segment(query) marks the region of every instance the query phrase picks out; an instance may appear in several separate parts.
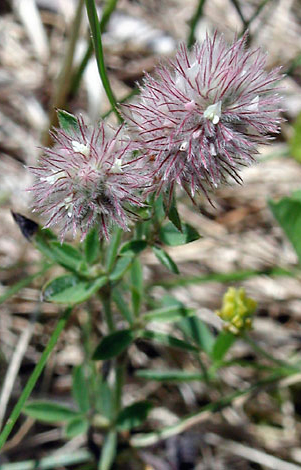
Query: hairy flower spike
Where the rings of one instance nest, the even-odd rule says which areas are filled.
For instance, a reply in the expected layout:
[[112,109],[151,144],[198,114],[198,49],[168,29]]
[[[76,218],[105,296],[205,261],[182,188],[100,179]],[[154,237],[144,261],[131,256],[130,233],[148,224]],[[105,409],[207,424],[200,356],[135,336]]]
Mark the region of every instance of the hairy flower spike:
[[136,103],[124,105],[124,112],[132,127],[132,131],[148,159],[152,161],[154,170],[153,175],[157,185],[158,193],[162,188],[171,191],[177,182],[193,197],[196,191],[203,191],[207,195],[207,190],[226,182],[229,176],[238,182],[242,182],[238,172],[239,168],[250,164],[257,153],[257,145],[267,143],[270,135],[279,132],[279,97],[274,86],[281,77],[278,68],[269,72],[264,71],[265,55],[259,50],[245,50],[246,35],[229,46],[222,37],[215,33],[211,39],[208,35],[202,44],[196,44],[192,52],[188,52],[185,44],[181,46],[174,60],[170,62],[169,67],[163,65],[156,69],[156,78],[147,75]]
[[138,190],[144,187],[147,181],[139,160],[132,157],[132,145],[123,133],[122,125],[118,130],[113,130],[102,122],[99,126],[91,127],[86,126],[81,118],[77,118],[78,126],[72,131],[68,133],[61,129],[56,130],[54,134],[55,144],[53,148],[46,148],[38,166],[29,168],[36,177],[32,190],[34,196],[33,209],[48,217],[45,228],[57,224],[61,225],[61,241],[69,230],[73,231],[73,237],[79,229],[83,240],[91,227],[98,225],[100,237],[108,238],[110,226],[114,223],[127,231],[131,213],[130,206],[142,206],[143,202],[138,194]]

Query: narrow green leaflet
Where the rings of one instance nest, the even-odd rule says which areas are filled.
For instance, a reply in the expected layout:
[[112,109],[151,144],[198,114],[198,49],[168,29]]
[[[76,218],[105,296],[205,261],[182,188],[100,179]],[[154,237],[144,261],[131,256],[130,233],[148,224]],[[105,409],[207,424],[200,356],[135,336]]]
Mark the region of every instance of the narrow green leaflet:
[[163,265],[170,271],[174,273],[175,274],[179,274],[179,271],[177,266],[173,260],[171,258],[162,248],[157,246],[153,246],[152,249],[157,258],[160,262]]
[[122,255],[136,255],[142,252],[147,246],[147,242],[143,240],[134,240],[124,244],[121,248],[119,254]]
[[75,248],[71,245],[66,243],[61,244],[60,242],[56,241],[52,241],[49,243],[49,247],[56,262],[62,266],[70,270],[78,273],[82,273],[87,272],[87,268],[85,260],[80,252]]
[[44,301],[73,305],[86,301],[88,299],[96,292],[107,283],[107,277],[103,276],[93,281],[83,280],[75,275],[68,274],[55,278],[44,286],[42,294]]
[[143,319],[145,323],[152,321],[163,322],[172,322],[180,320],[183,318],[192,316],[195,312],[195,310],[191,308],[185,308],[181,303],[176,305],[172,305],[157,309],[148,312],[143,315]]
[[72,393],[73,397],[79,408],[81,412],[85,413],[89,411],[90,406],[89,399],[89,390],[87,381],[85,377],[84,370],[84,365],[80,365],[73,368],[73,376]]
[[84,258],[80,252],[70,244],[58,242],[56,237],[49,229],[43,230],[39,229],[35,237],[34,241],[37,248],[41,253],[52,261],[54,261],[64,267],[71,271],[79,273],[82,275],[87,275],[87,266]]
[[191,226],[187,224],[182,224],[182,231],[178,230],[173,223],[169,222],[164,225],[160,227],[159,234],[160,240],[165,244],[169,246],[174,246],[183,245],[197,240],[201,237],[196,230]]
[[163,203],[163,197],[162,192],[151,204],[154,208],[154,215],[158,222],[160,222],[164,220],[165,216],[165,211]]
[[136,317],[139,315],[142,301],[143,293],[143,271],[141,263],[139,259],[135,258],[131,267],[131,282],[132,306],[134,314]]
[[114,395],[110,386],[107,381],[102,378],[103,377],[98,375],[96,385],[97,384],[95,398],[96,396],[96,407],[100,414],[109,420],[113,417],[114,411]]
[[158,332],[150,330],[141,330],[139,333],[139,337],[145,339],[151,340],[159,343],[163,345],[171,347],[188,351],[196,352],[200,351],[196,347],[184,341],[172,336],[165,333]]
[[57,115],[60,127],[63,130],[68,134],[73,134],[72,130],[73,131],[78,131],[78,122],[75,116],[72,114],[64,110],[57,110]]
[[78,435],[87,433],[89,427],[89,423],[87,419],[81,415],[70,420],[66,425],[64,429],[64,433],[66,437],[70,439]]
[[290,152],[293,157],[298,161],[301,162],[301,114],[300,112],[294,124],[294,134],[289,143],[290,147]]
[[182,232],[182,224],[178,212],[176,204],[176,199],[174,194],[173,193],[171,204],[168,213],[168,217],[169,219],[176,228],[178,231]]
[[230,332],[225,331],[221,331],[216,340],[213,347],[212,351],[211,356],[214,361],[222,361],[225,356],[227,352],[232,345],[235,341],[237,337]]
[[133,331],[129,329],[118,331],[110,334],[104,337],[100,342],[96,348],[92,358],[94,360],[102,360],[109,359],[118,355],[122,352],[134,341],[135,337]]
[[110,272],[114,265],[117,255],[121,238],[122,234],[122,229],[118,227],[115,227],[113,231],[111,239],[107,248],[105,262],[107,272]]
[[38,250],[46,257],[53,261],[57,261],[56,257],[54,253],[49,244],[52,241],[58,241],[57,238],[53,232],[49,229],[39,229],[34,239],[35,245]]
[[124,408],[119,414],[116,421],[116,425],[117,429],[122,431],[127,430],[131,430],[131,429],[141,425],[147,418],[148,415],[153,406],[150,402],[146,401],[141,401],[129,406]]
[[116,281],[120,279],[125,273],[129,268],[134,258],[133,255],[124,255],[119,258],[116,263],[109,277],[110,281]]
[[161,382],[179,382],[196,381],[200,381],[204,380],[204,374],[197,372],[186,371],[178,370],[157,370],[145,369],[137,371],[135,375],[139,377],[147,380],[151,380]]
[[117,432],[112,430],[105,436],[104,443],[103,442],[101,457],[98,466],[98,470],[108,470],[110,469],[115,457],[117,448]]
[[192,316],[189,318],[185,318],[180,321],[178,325],[185,335],[189,337],[204,351],[209,355],[211,354],[213,346],[215,342],[215,339],[213,335],[206,324],[202,320],[196,316]]
[[112,294],[112,298],[121,314],[128,322],[131,326],[133,323],[133,316],[132,312],[124,298],[122,291],[116,287],[115,287]]
[[277,201],[270,200],[268,203],[271,210],[274,216],[278,222],[289,239],[295,250],[298,256],[300,263],[301,261],[301,195],[301,191],[297,191],[289,197],[285,197]]
[[44,421],[49,423],[67,421],[74,418],[79,416],[79,412],[71,409],[63,405],[56,403],[48,401],[34,401],[24,406],[22,411],[27,415],[38,420]]
[[84,244],[84,251],[86,260],[89,264],[93,264],[97,259],[99,257],[100,251],[100,243],[98,230],[94,226],[88,233],[85,239]]

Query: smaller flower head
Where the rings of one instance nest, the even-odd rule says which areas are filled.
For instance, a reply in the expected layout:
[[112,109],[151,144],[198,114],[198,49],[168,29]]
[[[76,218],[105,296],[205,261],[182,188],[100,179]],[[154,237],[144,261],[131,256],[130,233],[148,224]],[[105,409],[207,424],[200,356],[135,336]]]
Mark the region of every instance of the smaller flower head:
[[216,311],[216,314],[225,322],[224,327],[227,330],[235,334],[239,334],[242,330],[243,331],[252,327],[252,316],[256,310],[257,304],[253,299],[247,297],[244,288],[237,289],[230,287],[227,291],[224,296],[221,310]]
[[29,168],[36,177],[32,190],[34,196],[33,209],[48,217],[45,227],[49,227],[59,223],[61,227],[61,240],[70,229],[75,237],[78,229],[84,238],[91,227],[98,225],[100,237],[108,238],[110,226],[115,224],[128,231],[128,225],[132,212],[128,209],[132,206],[144,205],[137,191],[146,185],[146,179],[140,166],[139,160],[132,157],[133,150],[132,145],[124,133],[122,125],[118,130],[114,130],[101,121],[100,126],[90,127],[85,125],[82,118],[77,118],[77,125],[71,130],[67,132],[58,128],[53,135],[55,142],[54,148],[45,148],[39,166]]
[[228,45],[223,37],[215,33],[211,39],[208,35],[202,44],[197,44],[190,53],[184,44],[179,49],[174,60],[170,62],[169,67],[162,65],[157,69],[154,77],[147,75],[138,98],[134,104],[124,105],[124,112],[131,124],[133,132],[145,153],[146,157],[153,162],[154,174],[158,189],[164,188],[170,191],[177,182],[193,197],[196,190],[205,192],[226,182],[229,176],[238,182],[242,182],[238,172],[241,166],[249,165],[257,153],[257,146],[268,142],[270,133],[279,132],[279,97],[274,86],[281,77],[278,68],[269,72],[264,70],[266,56],[259,50],[245,50],[246,35]]

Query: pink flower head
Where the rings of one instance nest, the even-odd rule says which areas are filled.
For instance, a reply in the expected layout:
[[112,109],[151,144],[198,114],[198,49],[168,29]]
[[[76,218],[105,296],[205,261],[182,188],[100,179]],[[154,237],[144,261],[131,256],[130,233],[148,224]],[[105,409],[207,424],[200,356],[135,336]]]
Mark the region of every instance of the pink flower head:
[[278,68],[269,72],[264,71],[265,56],[260,49],[245,51],[246,35],[229,46],[222,37],[215,33],[211,39],[208,35],[202,44],[196,44],[192,52],[188,52],[186,45],[181,45],[174,60],[169,62],[169,67],[162,65],[156,69],[156,78],[147,75],[141,88],[141,94],[134,104],[124,105],[124,111],[130,123],[136,139],[144,150],[145,155],[153,162],[154,172],[158,192],[163,188],[172,192],[175,183],[179,183],[192,198],[199,189],[207,194],[207,190],[226,182],[228,175],[238,182],[242,182],[237,170],[242,166],[249,165],[257,153],[257,145],[265,143],[270,139],[269,134],[279,132],[279,97],[273,85],[281,78]]
[[132,206],[142,206],[143,204],[138,194],[138,188],[142,188],[146,181],[142,170],[139,166],[139,160],[132,157],[132,147],[128,138],[124,135],[122,125],[118,130],[114,130],[103,123],[93,128],[85,125],[82,118],[77,118],[77,127],[68,133],[61,129],[57,129],[53,136],[55,143],[53,148],[45,148],[38,167],[29,168],[36,176],[34,184],[30,189],[34,196],[33,209],[48,217],[45,227],[49,227],[59,223],[61,228],[62,241],[67,231],[72,230],[74,236],[79,228],[83,240],[91,227],[98,225],[100,237],[109,238],[109,228],[113,223],[119,226],[124,230],[128,230],[128,223],[132,212],[128,209]]

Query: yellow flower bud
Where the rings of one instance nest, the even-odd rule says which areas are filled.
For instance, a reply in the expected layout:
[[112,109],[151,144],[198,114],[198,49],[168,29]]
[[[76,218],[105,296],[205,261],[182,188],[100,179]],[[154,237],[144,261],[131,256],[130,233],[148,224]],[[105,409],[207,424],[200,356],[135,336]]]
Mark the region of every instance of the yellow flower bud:
[[225,323],[224,328],[233,333],[234,334],[238,334],[243,331],[247,329],[251,329],[252,325],[252,319],[251,317],[256,310],[257,304],[253,299],[247,297],[244,288],[237,289],[231,286],[224,295],[223,300],[222,306],[221,310],[216,311],[216,313]]

